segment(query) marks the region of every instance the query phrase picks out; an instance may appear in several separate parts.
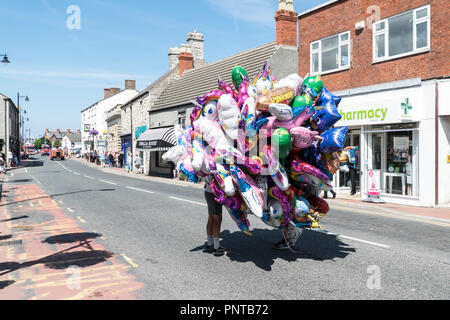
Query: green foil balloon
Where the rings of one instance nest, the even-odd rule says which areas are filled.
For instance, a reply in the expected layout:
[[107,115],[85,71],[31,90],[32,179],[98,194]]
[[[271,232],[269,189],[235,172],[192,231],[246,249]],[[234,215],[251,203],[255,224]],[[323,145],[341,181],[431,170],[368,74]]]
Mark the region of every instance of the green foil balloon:
[[280,160],[284,161],[284,160],[289,154],[291,152],[292,146],[291,136],[288,130],[284,128],[277,128],[273,133],[271,138],[272,142],[272,146],[274,147],[274,152],[277,148],[279,151],[279,156]]
[[311,88],[318,94],[320,94],[324,85],[322,80],[321,79],[320,75],[316,75],[318,76],[313,76],[309,77],[304,80],[303,84],[304,88],[306,86]]
[[296,97],[293,102],[292,107],[294,108],[304,106],[309,106],[313,105],[313,101],[308,93],[307,95],[301,95]]
[[245,76],[246,77],[248,78],[248,74],[246,70],[240,66],[235,66],[232,71],[232,80],[237,90],[239,90],[240,85]]

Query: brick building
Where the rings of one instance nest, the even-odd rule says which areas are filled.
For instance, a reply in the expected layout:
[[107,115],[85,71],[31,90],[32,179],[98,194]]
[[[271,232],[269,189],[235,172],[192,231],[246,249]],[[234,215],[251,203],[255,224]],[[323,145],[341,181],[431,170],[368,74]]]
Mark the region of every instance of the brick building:
[[[343,98],[338,110],[344,118],[337,124],[350,127],[347,144],[360,147],[360,177],[359,181],[361,198],[366,199],[368,195],[368,175],[375,172],[380,175],[381,198],[388,202],[425,206],[445,205],[450,203],[450,159],[450,80],[450,47],[448,42],[450,37],[449,2],[445,0],[422,0],[400,1],[378,0],[374,1],[358,0],[333,0],[298,15],[299,57],[299,74],[320,74],[326,87]],[[348,192],[348,175],[340,171],[334,180],[340,192]]]

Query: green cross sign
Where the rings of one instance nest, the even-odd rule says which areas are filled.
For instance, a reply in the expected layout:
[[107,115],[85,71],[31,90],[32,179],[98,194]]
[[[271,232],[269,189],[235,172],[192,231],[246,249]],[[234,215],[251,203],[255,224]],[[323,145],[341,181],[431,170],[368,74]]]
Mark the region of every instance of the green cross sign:
[[408,115],[408,110],[412,110],[412,106],[410,105],[409,98],[406,98],[405,102],[401,103],[401,106],[404,111],[404,114],[405,116]]

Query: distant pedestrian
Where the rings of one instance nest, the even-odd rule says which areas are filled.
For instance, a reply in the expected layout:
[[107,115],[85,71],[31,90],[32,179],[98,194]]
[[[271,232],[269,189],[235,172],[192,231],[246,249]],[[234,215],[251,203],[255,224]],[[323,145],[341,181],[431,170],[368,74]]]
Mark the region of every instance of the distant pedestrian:
[[120,153],[118,156],[118,162],[119,168],[123,168],[123,161],[124,157],[123,153]]
[[109,167],[112,167],[114,162],[114,157],[112,153],[109,153],[108,157],[109,163]]
[[100,158],[100,164],[102,167],[106,167],[105,166],[106,157],[104,152],[101,152],[100,155],[99,160]]
[[137,156],[135,160],[135,163],[134,163],[136,170],[138,174],[141,174],[142,162],[141,157],[139,156]]

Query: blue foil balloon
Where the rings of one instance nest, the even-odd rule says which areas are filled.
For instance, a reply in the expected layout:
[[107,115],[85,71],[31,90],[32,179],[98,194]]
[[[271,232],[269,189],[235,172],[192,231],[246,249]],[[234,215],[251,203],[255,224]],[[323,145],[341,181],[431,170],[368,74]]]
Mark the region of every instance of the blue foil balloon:
[[313,124],[312,128],[320,133],[324,132],[330,128],[342,118],[341,114],[340,114],[337,109],[333,104],[328,106],[316,107],[316,110],[312,118],[314,122],[315,126]]
[[323,87],[322,90],[321,94],[319,98],[316,103],[316,106],[328,106],[333,105],[337,108],[342,99],[342,98],[337,96],[333,94],[325,87]]
[[319,151],[326,154],[330,154],[334,152],[337,152],[343,149],[348,131],[348,127],[341,127],[337,128],[333,128],[328,130],[321,135],[323,139],[319,146]]

